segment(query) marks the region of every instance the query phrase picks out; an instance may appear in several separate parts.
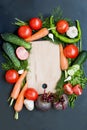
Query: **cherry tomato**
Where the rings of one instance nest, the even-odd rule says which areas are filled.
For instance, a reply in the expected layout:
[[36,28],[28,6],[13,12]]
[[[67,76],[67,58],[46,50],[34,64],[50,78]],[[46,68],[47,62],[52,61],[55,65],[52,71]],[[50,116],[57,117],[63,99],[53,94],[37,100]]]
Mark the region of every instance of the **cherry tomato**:
[[19,75],[17,71],[13,69],[9,70],[8,70],[5,75],[5,78],[8,83],[16,83],[19,77]]
[[82,87],[78,84],[74,86],[73,89],[73,93],[77,95],[81,95],[82,93]]
[[38,30],[42,28],[42,23],[41,19],[40,19],[36,17],[35,18],[31,18],[29,22],[30,27],[34,30]]
[[69,83],[68,83],[64,85],[63,88],[65,93],[70,95],[74,93],[73,92],[72,85]]
[[20,26],[18,30],[18,35],[22,38],[24,39],[27,38],[32,35],[32,29],[27,25],[22,25],[24,26]]
[[67,45],[64,49],[64,55],[68,58],[76,58],[78,56],[79,52],[78,47],[74,46],[76,45],[71,44],[69,45]]
[[37,91],[33,88],[28,88],[25,92],[24,96],[26,97],[24,98],[28,98],[27,99],[35,101],[38,97],[38,95]]
[[56,28],[59,33],[63,34],[68,30],[69,26],[68,22],[65,20],[59,20],[56,25]]

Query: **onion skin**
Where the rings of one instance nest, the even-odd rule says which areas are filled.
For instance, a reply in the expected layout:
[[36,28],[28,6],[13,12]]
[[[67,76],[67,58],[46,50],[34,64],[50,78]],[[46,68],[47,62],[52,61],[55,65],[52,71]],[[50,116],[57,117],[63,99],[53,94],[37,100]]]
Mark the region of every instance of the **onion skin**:
[[47,102],[42,100],[42,95],[40,95],[35,103],[35,104],[37,108],[38,109],[44,111],[46,111],[50,109],[52,105],[51,102]]
[[61,100],[53,103],[53,107],[57,110],[63,110],[67,108],[68,104],[68,98],[66,94],[63,94],[61,97],[65,100],[62,102]]

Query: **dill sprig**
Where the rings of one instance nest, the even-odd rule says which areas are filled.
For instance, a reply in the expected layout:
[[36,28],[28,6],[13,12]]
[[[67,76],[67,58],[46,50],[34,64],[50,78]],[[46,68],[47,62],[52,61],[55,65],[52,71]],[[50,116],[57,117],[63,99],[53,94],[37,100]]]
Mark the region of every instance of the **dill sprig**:
[[65,18],[63,16],[63,12],[59,6],[58,7],[53,9],[51,15],[52,13],[52,17],[53,16],[55,21],[54,22],[60,21],[58,20]]

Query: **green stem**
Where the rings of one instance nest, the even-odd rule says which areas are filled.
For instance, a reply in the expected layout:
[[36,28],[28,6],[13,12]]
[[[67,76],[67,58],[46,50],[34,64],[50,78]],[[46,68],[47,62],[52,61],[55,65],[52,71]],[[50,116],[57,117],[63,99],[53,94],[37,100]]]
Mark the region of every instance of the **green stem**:
[[12,97],[10,104],[10,106],[12,106],[14,99]]
[[82,38],[80,38],[79,46],[79,50],[81,53],[82,49]]
[[65,69],[64,73],[65,71],[65,80],[67,77],[67,71]]
[[48,28],[49,31],[55,29],[56,29],[56,27],[55,27]]
[[11,99],[11,97],[9,97],[7,101],[9,102]]
[[13,24],[20,26],[24,25],[28,25],[28,23],[18,19],[19,18],[15,18],[16,21],[18,21]]
[[18,112],[16,110],[14,118],[17,120],[18,118]]

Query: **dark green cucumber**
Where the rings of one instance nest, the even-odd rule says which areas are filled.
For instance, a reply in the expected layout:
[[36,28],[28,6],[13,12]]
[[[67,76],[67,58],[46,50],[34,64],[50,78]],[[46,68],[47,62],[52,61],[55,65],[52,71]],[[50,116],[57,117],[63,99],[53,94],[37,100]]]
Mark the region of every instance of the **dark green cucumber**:
[[85,51],[80,52],[80,53],[73,63],[74,66],[76,64],[81,65],[86,61],[87,57],[87,51],[83,50]]
[[3,33],[5,34],[1,34],[2,39],[6,41],[16,45],[25,47],[26,49],[30,49],[31,48],[31,44],[27,42],[21,38],[16,35],[12,33]]
[[13,63],[15,67],[19,68],[20,66],[20,62],[17,58],[15,54],[13,46],[9,43],[5,42],[4,42],[2,46],[3,49],[12,62]]

